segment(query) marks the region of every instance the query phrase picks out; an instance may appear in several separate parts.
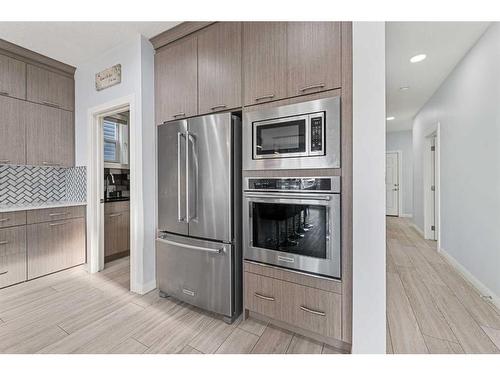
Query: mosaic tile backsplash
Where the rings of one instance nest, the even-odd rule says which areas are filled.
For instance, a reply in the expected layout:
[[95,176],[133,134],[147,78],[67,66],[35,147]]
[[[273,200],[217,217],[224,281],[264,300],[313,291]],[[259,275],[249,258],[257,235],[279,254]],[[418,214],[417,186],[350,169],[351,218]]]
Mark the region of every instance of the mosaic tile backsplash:
[[59,201],[86,201],[86,167],[64,168],[26,166],[0,165],[0,204],[16,204],[46,202]]

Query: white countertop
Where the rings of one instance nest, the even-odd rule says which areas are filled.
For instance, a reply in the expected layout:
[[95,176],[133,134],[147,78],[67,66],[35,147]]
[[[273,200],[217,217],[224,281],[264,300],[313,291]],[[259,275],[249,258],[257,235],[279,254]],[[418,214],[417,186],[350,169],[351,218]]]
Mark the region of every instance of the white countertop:
[[20,211],[40,209],[55,208],[61,207],[82,206],[86,205],[86,202],[64,201],[56,201],[52,202],[40,202],[32,203],[10,204],[0,204],[0,213]]

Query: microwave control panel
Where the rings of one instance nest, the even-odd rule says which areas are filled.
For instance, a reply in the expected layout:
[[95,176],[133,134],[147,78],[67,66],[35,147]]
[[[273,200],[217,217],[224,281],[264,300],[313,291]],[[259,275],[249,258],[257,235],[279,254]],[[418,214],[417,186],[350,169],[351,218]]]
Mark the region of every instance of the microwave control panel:
[[324,146],[324,118],[323,114],[318,114],[316,115],[312,115],[310,119],[310,151],[315,154],[323,154]]

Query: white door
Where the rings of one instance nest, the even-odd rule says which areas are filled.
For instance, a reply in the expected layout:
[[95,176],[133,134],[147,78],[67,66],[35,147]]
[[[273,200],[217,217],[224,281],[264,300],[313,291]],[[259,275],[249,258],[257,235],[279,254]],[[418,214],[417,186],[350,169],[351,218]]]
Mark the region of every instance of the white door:
[[431,220],[431,225],[432,239],[437,241],[437,217],[436,202],[437,204],[436,195],[436,179],[437,167],[436,148],[437,144],[435,135],[431,140],[431,200],[432,209]]
[[394,152],[386,153],[386,215],[394,216],[398,216],[399,212],[399,166],[398,153]]

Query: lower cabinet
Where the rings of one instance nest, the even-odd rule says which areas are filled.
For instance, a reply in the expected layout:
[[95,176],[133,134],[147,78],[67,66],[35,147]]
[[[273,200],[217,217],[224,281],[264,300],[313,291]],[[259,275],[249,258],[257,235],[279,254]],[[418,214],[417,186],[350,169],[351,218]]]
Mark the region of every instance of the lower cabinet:
[[112,203],[106,203],[104,211],[104,248],[105,258],[122,253],[130,250],[130,227],[129,202],[114,202]]
[[0,288],[21,282],[26,280],[26,227],[23,226],[4,229],[0,229]]
[[84,263],[85,261],[85,218],[76,218],[73,219],[27,225],[27,232],[28,252],[27,256],[28,266],[28,279],[34,278]]

